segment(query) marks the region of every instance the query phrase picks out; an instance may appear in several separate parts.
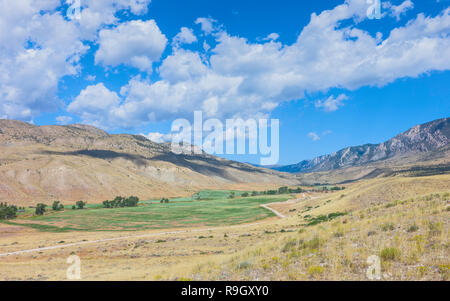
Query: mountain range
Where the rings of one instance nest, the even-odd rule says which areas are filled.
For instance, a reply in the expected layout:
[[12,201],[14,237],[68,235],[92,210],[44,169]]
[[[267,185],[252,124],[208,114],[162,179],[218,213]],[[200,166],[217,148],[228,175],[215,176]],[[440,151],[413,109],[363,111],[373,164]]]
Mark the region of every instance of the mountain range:
[[450,140],[450,118],[445,118],[415,126],[407,131],[396,136],[388,141],[378,144],[367,144],[358,146],[348,147],[328,155],[319,156],[311,160],[304,160],[297,164],[284,166],[272,167],[275,170],[292,173],[306,173],[330,171],[346,168],[364,166],[388,160],[392,162],[414,157],[419,161],[423,160],[423,156],[419,155],[434,153],[436,157],[441,156],[442,152],[447,151]]

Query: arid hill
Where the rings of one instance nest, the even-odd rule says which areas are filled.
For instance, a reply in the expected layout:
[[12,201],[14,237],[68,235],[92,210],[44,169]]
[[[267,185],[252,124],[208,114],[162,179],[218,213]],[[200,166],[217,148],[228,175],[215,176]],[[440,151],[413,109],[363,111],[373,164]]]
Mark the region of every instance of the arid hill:
[[261,188],[280,184],[293,185],[299,184],[296,177],[276,171],[256,167],[215,157],[207,154],[197,155],[177,155],[171,152],[169,146],[155,143],[141,136],[133,135],[111,135],[94,127],[83,125],[57,126],[35,126],[24,122],[9,120],[0,120],[0,202],[5,202],[31,205],[40,202],[48,203],[54,200],[69,202],[84,200],[91,202],[100,202],[118,195],[136,195],[143,199],[189,195],[200,189],[261,186]]

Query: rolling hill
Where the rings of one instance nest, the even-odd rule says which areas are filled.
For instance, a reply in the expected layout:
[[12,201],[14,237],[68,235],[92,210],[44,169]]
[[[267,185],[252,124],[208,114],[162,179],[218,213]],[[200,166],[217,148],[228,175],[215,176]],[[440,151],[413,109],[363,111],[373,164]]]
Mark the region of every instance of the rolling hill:
[[207,154],[197,155],[177,155],[171,152],[168,145],[155,143],[140,135],[112,135],[94,127],[83,125],[57,126],[37,126],[15,120],[0,120],[0,202],[5,202],[31,205],[40,202],[58,200],[65,202],[80,200],[99,202],[117,195],[136,195],[143,199],[164,197],[187,196],[201,189],[216,188],[245,188],[259,185],[263,187],[277,184],[294,185],[298,184],[296,177],[276,171],[256,167],[215,157]]

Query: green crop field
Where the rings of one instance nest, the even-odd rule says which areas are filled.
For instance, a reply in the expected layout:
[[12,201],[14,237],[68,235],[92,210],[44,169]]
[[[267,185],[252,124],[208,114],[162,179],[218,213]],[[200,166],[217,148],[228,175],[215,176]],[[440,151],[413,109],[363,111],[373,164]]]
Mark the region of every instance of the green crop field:
[[[57,232],[72,231],[128,231],[173,228],[197,226],[214,226],[233,225],[252,222],[274,216],[272,212],[261,207],[261,204],[284,201],[290,199],[291,195],[260,196],[243,198],[237,197],[229,200],[230,191],[202,191],[200,200],[182,199],[176,199],[164,204],[149,202],[141,202],[138,207],[107,209],[97,205],[90,206],[83,210],[75,210],[67,209],[62,212],[50,212],[44,216],[22,217],[14,221],[7,222],[11,224],[27,226],[43,231]],[[243,192],[235,192],[237,196]]]

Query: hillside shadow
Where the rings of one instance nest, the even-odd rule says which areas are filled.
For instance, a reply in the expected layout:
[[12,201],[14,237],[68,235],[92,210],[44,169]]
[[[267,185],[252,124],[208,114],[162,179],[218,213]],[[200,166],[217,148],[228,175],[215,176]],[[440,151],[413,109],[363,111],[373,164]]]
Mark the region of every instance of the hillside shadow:
[[[121,158],[132,162],[140,167],[148,165],[149,161],[160,162],[167,162],[178,166],[187,168],[195,172],[208,176],[217,176],[229,180],[236,180],[223,168],[226,167],[238,168],[243,171],[263,173],[260,170],[251,168],[243,164],[237,163],[240,166],[231,166],[231,164],[224,164],[215,159],[202,156],[191,156],[180,154],[180,155],[172,153],[157,155],[151,158],[147,158],[143,156],[139,155],[123,153],[107,150],[79,150],[77,151],[60,152],[56,151],[44,151],[40,154],[49,155],[76,156],[87,156],[93,158],[105,160],[111,160]],[[193,162],[194,160],[205,162],[204,164]]]
[[143,166],[147,165],[146,162],[146,158],[142,156],[124,153],[120,153],[112,151],[106,150],[78,150],[80,151],[65,152],[49,151],[45,151],[41,152],[42,154],[49,155],[77,156],[87,156],[93,158],[101,159],[106,160],[111,160],[119,158],[134,162],[138,166]]

